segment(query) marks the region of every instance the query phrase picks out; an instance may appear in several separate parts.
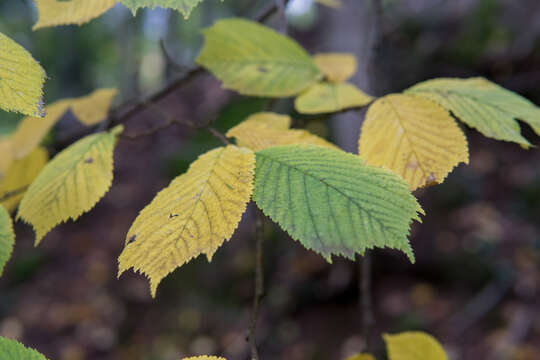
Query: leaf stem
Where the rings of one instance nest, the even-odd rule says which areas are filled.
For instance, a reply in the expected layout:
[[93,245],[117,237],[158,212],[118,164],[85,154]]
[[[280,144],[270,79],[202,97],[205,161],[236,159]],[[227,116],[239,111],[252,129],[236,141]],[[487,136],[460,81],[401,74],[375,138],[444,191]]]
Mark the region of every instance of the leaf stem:
[[253,304],[251,322],[248,331],[248,340],[250,344],[251,352],[251,360],[259,360],[260,358],[258,353],[256,335],[257,320],[260,310],[260,306],[262,299],[264,296],[264,279],[262,258],[263,250],[263,244],[264,218],[260,211],[254,206],[255,211],[254,232],[256,250],[255,257],[255,280]]

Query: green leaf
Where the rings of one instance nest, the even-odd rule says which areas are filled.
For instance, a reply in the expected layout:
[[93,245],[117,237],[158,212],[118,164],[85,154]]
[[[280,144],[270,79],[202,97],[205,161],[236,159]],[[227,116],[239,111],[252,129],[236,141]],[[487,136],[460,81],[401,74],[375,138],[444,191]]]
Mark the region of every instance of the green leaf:
[[294,95],[304,90],[323,76],[313,60],[301,46],[293,40],[269,28],[254,22],[240,19],[227,19],[219,21],[214,25],[204,31],[205,43],[203,50],[197,59],[197,63],[207,68],[224,83],[224,87],[232,89],[246,95],[270,97],[285,97]]
[[437,340],[430,335],[422,332],[404,332],[395,335],[385,334],[383,336],[387,349],[389,360],[448,360],[447,356],[444,350]]
[[121,125],[108,132],[97,133],[86,137],[73,144],[58,154],[53,160],[49,162],[29,188],[20,204],[17,217],[32,225],[36,232],[36,245],[56,225],[69,219],[75,220],[83,214],[93,208],[98,201],[102,198],[111,186],[113,178],[113,153],[117,135],[123,130]]
[[44,117],[42,96],[43,92],[42,90],[46,75],[42,68],[25,49],[6,36],[0,33],[0,109],[17,112],[27,115],[38,117]]
[[130,9],[133,13],[135,15],[138,9],[146,7],[153,8],[157,7],[170,8],[178,11],[182,13],[185,19],[186,19],[190,16],[191,12],[202,0],[121,0],[121,3]]
[[15,237],[12,221],[10,215],[4,207],[0,205],[0,275],[2,275],[5,265],[11,256],[13,249]]
[[43,355],[32,349],[27,348],[22,344],[14,340],[8,339],[9,338],[0,337],[0,353],[2,356],[2,360],[47,360]]
[[519,125],[514,119],[521,120],[529,124],[539,136],[540,134],[540,109],[527,99],[483,78],[458,79],[454,78],[441,78],[426,81],[409,88],[406,92],[422,96],[432,100],[444,107],[465,123],[476,129],[484,135],[491,138],[519,143],[526,146],[531,144],[521,135]]
[[408,185],[398,176],[386,169],[366,166],[359,157],[337,150],[309,145],[290,145],[264,149],[256,153],[256,172],[254,193],[253,198],[264,213],[274,220],[296,240],[300,241],[306,248],[314,250],[330,261],[332,254],[345,256],[352,259],[356,253],[363,254],[366,249],[377,247],[388,247],[403,251],[413,263],[414,256],[407,237],[412,219],[420,220],[417,213],[422,213],[422,209],[408,189]]

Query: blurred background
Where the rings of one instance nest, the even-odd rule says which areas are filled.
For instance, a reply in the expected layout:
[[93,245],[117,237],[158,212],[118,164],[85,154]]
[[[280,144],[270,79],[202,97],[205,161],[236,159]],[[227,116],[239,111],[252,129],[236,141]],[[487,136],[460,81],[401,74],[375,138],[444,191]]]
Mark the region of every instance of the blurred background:
[[[14,255],[0,281],[0,336],[16,338],[44,353],[50,360],[176,360],[186,355],[217,354],[232,360],[249,358],[245,339],[252,301],[254,244],[251,207],[233,238],[218,250],[211,264],[202,256],[174,272],[161,283],[156,300],[151,299],[146,279],[130,272],[117,279],[117,258],[123,247],[126,232],[138,213],[173,178],[183,172],[198,155],[220,143],[205,134],[178,127],[136,141],[120,140],[115,156],[115,181],[111,190],[95,209],[75,223],[62,224],[48,235],[37,249],[33,247],[34,234],[29,226],[16,223],[17,242]],[[418,261],[413,265],[398,251],[382,250],[372,251],[374,323],[371,333],[372,351],[382,360],[385,355],[381,334],[409,330],[425,330],[442,341],[452,360],[496,359],[537,360],[540,347],[540,152],[536,147],[526,151],[515,144],[493,141],[464,126],[470,144],[470,165],[460,165],[443,184],[415,192],[426,212],[422,224],[414,223],[410,239]],[[360,68],[353,81],[368,93],[379,95],[401,90],[417,82],[436,76],[484,76],[540,104],[540,1],[534,0],[383,0],[379,17],[369,0],[343,0],[341,9],[326,8],[310,0],[291,0],[287,10],[291,35],[311,52],[343,51],[356,53]],[[30,31],[37,15],[32,0],[0,0],[0,31],[26,47],[47,71],[46,102],[84,95],[99,87],[118,87],[118,104],[157,90],[192,64],[202,45],[201,28],[220,18],[235,16],[251,17],[272,0],[205,0],[186,22],[180,14],[162,9],[140,11],[135,18],[120,4],[90,24]],[[258,331],[262,359],[341,359],[362,349],[358,264],[337,257],[330,265],[267,221],[265,228],[264,256],[266,291]],[[224,131],[265,106],[267,100],[242,97],[222,89],[213,77],[204,75],[162,101],[159,108],[187,120],[201,122],[216,118],[215,126]],[[355,152],[363,112],[351,112],[329,117],[307,118],[295,114],[290,99],[276,102],[275,111],[292,114],[296,124],[337,142],[344,149]],[[164,121],[162,113],[150,108],[128,123],[126,133],[136,134]],[[45,141],[53,153],[58,142],[78,126],[68,114]],[[20,119],[3,111],[0,115],[0,134],[9,134]],[[524,124],[523,134],[537,147],[540,139]]]

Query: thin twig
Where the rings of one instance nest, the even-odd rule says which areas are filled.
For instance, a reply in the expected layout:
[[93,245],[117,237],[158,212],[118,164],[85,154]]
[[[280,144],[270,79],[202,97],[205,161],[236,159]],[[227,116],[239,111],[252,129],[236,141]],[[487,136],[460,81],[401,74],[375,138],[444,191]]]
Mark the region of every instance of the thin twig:
[[254,206],[255,212],[254,231],[256,248],[255,263],[255,277],[253,305],[251,322],[248,331],[248,340],[250,344],[251,352],[251,360],[260,360],[257,347],[256,332],[258,316],[260,311],[260,306],[264,293],[264,279],[262,258],[263,248],[263,243],[264,219],[262,213]]
[[371,328],[374,323],[374,317],[372,305],[371,282],[371,254],[366,250],[365,254],[360,258],[358,267],[359,271],[359,289],[360,295],[359,304],[361,311],[362,336],[364,340],[365,344],[364,350],[369,353],[370,349],[370,342]]
[[285,10],[286,6],[286,1],[284,0],[273,0],[275,1],[279,16],[281,24],[280,25],[280,32],[283,34],[287,34],[288,30],[288,23]]

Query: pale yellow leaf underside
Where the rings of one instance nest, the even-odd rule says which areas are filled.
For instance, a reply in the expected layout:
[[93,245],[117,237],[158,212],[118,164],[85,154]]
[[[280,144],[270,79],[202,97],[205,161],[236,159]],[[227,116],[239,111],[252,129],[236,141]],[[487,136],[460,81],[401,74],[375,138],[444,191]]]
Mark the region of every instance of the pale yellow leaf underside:
[[404,332],[394,335],[388,334],[384,334],[383,337],[386,344],[388,356],[389,360],[449,360],[444,350],[437,340],[430,335],[422,332]]
[[313,56],[314,61],[325,76],[328,81],[338,83],[343,82],[351,78],[357,72],[357,61],[355,55],[344,53],[321,53]]
[[226,359],[222,357],[212,356],[208,356],[204,355],[202,356],[198,356],[186,358],[181,359],[183,360],[226,360]]
[[340,111],[350,108],[361,107],[370,103],[374,99],[366,94],[353,85],[348,83],[318,83],[313,86],[296,98],[295,103],[296,110],[301,113],[308,114],[328,113]]
[[[254,151],[257,151],[274,146],[300,144],[310,144],[333,148],[337,148],[335,145],[305,130],[293,129],[284,128],[285,122],[273,121],[272,117],[266,113],[266,119],[262,116],[255,118],[251,117],[229,130],[226,134],[227,137],[236,138],[238,146],[246,147]],[[277,113],[271,116],[279,116]]]
[[45,27],[75,24],[80,25],[100,16],[114,6],[119,0],[74,0],[68,1],[46,0],[35,0],[39,18],[37,23],[33,27],[34,30]]
[[8,171],[5,176],[0,182],[0,198],[9,193],[17,191],[17,195],[11,196],[0,203],[2,205],[11,213],[17,206],[24,195],[24,192],[18,192],[17,190],[23,189],[31,184],[38,175],[48,161],[48,154],[46,150],[42,148],[37,148],[24,158],[13,161]]
[[20,204],[17,217],[32,225],[36,233],[36,245],[56,225],[69,219],[75,220],[83,214],[93,208],[98,201],[102,198],[111,186],[113,178],[113,155],[117,134],[123,130],[120,125],[109,132],[97,133],[81,139],[64,150],[48,163],[28,189]]
[[33,117],[26,117],[20,122],[18,127],[13,136],[12,145],[14,157],[19,159],[27,155],[40,144],[43,139],[51,129],[69,109],[85,125],[94,125],[106,118],[108,112],[113,98],[116,97],[117,89],[99,89],[86,96],[75,98],[69,98],[60,100],[46,107],[46,116],[41,119]]
[[42,89],[46,76],[45,72],[36,60],[22,47],[6,36],[0,33],[0,109],[17,112],[27,115],[39,117],[43,116],[43,103],[42,99],[43,91]]
[[359,155],[370,165],[386,167],[403,177],[413,190],[422,187],[442,182],[453,167],[461,162],[468,163],[468,145],[464,135],[448,112],[438,105],[426,99],[410,95],[394,94],[378,99],[369,109],[362,127],[359,143]]
[[281,130],[286,130],[290,128],[291,124],[291,120],[290,116],[271,112],[260,112],[251,115],[243,121],[246,122],[256,122],[264,125],[269,127],[269,128]]
[[119,275],[130,268],[147,275],[150,280],[151,294],[155,297],[157,288],[162,279],[175,269],[201,254],[205,254],[210,261],[217,248],[232,236],[244,212],[252,194],[255,162],[255,154],[249,150],[230,145],[212,150],[202,155],[192,164],[187,172],[173,180],[170,185],[159,193],[148,206],[142,210],[128,232],[125,247],[119,258]]

